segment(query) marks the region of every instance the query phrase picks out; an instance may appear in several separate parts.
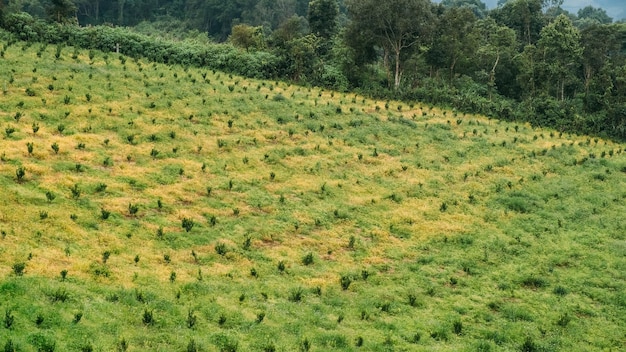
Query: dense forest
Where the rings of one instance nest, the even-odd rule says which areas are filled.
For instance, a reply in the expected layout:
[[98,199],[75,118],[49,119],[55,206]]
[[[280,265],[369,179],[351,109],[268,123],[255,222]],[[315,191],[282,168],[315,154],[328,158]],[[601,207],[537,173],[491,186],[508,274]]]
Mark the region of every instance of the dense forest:
[[[356,90],[382,100],[397,99],[449,106],[460,111],[554,127],[560,130],[626,139],[626,23],[613,21],[603,9],[588,6],[573,14],[562,9],[562,0],[501,0],[497,8],[490,10],[479,0],[444,0],[437,4],[427,0],[236,0],[232,1],[202,0],[0,0],[2,26],[22,40],[60,42],[108,51],[121,47],[121,54],[147,57],[158,61],[210,67],[240,74],[288,80],[301,84],[321,86],[342,91]],[[116,34],[115,39],[105,40],[96,36]]]

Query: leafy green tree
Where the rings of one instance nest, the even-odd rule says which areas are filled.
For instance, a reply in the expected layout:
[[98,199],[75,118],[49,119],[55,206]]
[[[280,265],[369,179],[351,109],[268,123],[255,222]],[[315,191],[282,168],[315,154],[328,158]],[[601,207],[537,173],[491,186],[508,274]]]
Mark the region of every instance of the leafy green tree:
[[467,8],[471,10],[477,18],[485,18],[487,14],[487,8],[484,2],[477,0],[442,0],[440,4],[446,7],[463,8]]
[[339,8],[337,0],[313,0],[309,3],[307,19],[309,23],[310,31],[317,36],[327,40],[333,36],[336,32],[338,23],[337,22],[337,18],[339,14]]
[[49,16],[53,21],[61,23],[76,22],[76,16],[77,8],[72,0],[50,0],[47,10]]
[[518,39],[522,45],[535,44],[539,38],[539,34],[546,22],[545,16],[542,11],[544,0],[510,0],[491,12],[491,14],[499,24],[505,25],[515,30]]
[[493,18],[488,18],[477,21],[475,28],[478,40],[479,40],[477,53],[480,67],[489,73],[488,85],[491,92],[496,86],[496,73],[500,64],[503,62],[507,65],[513,65],[512,59],[516,53],[515,47],[516,43],[515,31],[505,26],[498,25]]
[[[574,26],[571,20],[565,15],[560,15],[556,20],[542,29],[539,41],[537,46],[541,56],[540,58],[545,76],[544,85],[554,94],[556,98],[562,101],[565,99],[565,88],[567,84],[572,84],[576,83],[577,79],[576,75],[580,66],[582,55],[582,49],[580,45],[580,33]],[[554,87],[551,86],[555,83]]]
[[319,38],[313,34],[307,34],[307,25],[305,17],[294,16],[286,21],[276,30],[272,34],[270,43],[279,57],[281,57],[282,65],[281,69],[283,73],[292,79],[297,81],[313,77],[318,67],[318,63],[319,59],[317,54],[320,42]]
[[449,79],[452,80],[455,75],[457,65],[462,61],[467,61],[474,57],[477,46],[477,40],[473,28],[476,18],[471,10],[465,7],[455,7],[451,8],[447,8],[440,17],[436,35],[427,56],[427,61],[436,67],[447,68],[449,72]]
[[393,70],[393,85],[396,90],[400,88],[404,64],[408,57],[411,50],[415,50],[428,41],[426,39],[430,36],[435,23],[435,19],[430,1],[426,0],[391,0],[387,1],[369,0],[347,0],[346,4],[351,21],[351,33],[367,38],[359,41],[361,45],[375,46],[382,49],[384,66],[387,71],[388,81],[392,81],[391,74]]
[[252,22],[256,25],[261,25],[270,29],[275,29],[288,20],[296,15],[296,0],[258,0],[254,9],[253,19]]
[[[582,58],[584,69],[585,91],[589,96],[592,83],[597,79],[599,74],[609,68],[616,54],[620,52],[621,44],[618,27],[613,25],[601,25],[595,24],[586,28],[581,31]],[[602,41],[597,39],[602,37]]]
[[264,43],[263,36],[262,27],[253,27],[249,25],[244,24],[241,24],[233,26],[229,39],[232,44],[238,47],[244,48],[247,52],[251,48],[262,48]]
[[604,9],[600,8],[596,8],[592,6],[587,6],[579,10],[577,14],[579,19],[588,19],[594,22],[601,24],[608,24],[612,23],[613,19],[609,17]]

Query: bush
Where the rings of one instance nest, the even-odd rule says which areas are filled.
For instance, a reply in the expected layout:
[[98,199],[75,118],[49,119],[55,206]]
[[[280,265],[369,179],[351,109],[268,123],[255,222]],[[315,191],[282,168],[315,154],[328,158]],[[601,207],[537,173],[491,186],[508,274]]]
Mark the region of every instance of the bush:
[[194,221],[191,219],[187,218],[183,218],[182,221],[182,226],[185,230],[187,232],[191,231],[191,230],[194,226]]
[[[156,62],[201,67],[228,72],[254,78],[275,78],[279,70],[280,59],[276,55],[266,52],[248,52],[242,51],[229,44],[213,44],[203,45],[190,41],[167,41],[136,33],[126,28],[101,26],[83,27],[68,25],[60,26],[40,21],[25,13],[13,13],[5,16],[3,27],[14,34],[18,39],[26,41],[40,41],[53,44],[68,43],[81,48],[111,52],[118,44],[125,55],[135,58],[142,57]],[[62,46],[58,46],[56,55],[60,59]]]
[[16,177],[18,182],[22,182],[25,176],[25,171],[24,167],[18,167],[16,171]]
[[294,289],[290,292],[289,299],[290,301],[295,302],[299,302],[301,301],[303,297],[304,291],[301,287],[299,287]]
[[342,275],[340,279],[340,283],[343,290],[347,290],[351,284],[352,282],[352,277],[349,275]]
[[10,309],[5,310],[4,327],[7,329],[11,329],[14,323],[15,319],[15,318]]
[[304,256],[302,260],[302,263],[307,266],[313,264],[314,262],[314,258],[313,253],[310,252]]
[[13,273],[17,276],[23,276],[26,265],[24,262],[16,262],[18,263],[14,263],[12,266]]
[[222,256],[224,256],[227,254],[228,250],[227,245],[221,242],[219,242],[215,245],[215,249],[216,253]]
[[142,320],[143,324],[148,326],[153,325],[155,321],[154,318],[153,311],[151,310],[145,309],[143,314],[142,316]]

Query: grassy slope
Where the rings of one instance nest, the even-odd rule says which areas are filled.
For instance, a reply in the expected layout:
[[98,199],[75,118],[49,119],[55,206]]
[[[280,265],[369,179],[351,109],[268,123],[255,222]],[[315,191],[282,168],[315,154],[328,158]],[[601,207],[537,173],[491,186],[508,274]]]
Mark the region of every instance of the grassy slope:
[[[97,52],[92,62],[87,52],[64,48],[58,60],[55,48],[19,43],[5,48],[0,63],[0,124],[2,128],[0,174],[0,313],[14,316],[12,328],[0,327],[0,348],[10,340],[25,352],[54,343],[57,350],[113,350],[126,340],[129,351],[187,350],[193,340],[200,350],[295,350],[308,342],[313,350],[519,350],[524,347],[551,350],[616,350],[626,343],[626,219],[625,154],[621,145],[467,115],[463,116],[425,106],[378,102],[359,97],[178,67],[126,60]],[[15,275],[13,265],[25,262],[24,276]],[[183,218],[194,220],[190,233],[180,226]],[[18,167],[26,169],[22,182],[15,178]],[[341,277],[351,279],[346,291],[340,286]],[[144,316],[152,311],[154,323],[144,324]],[[129,214],[129,204],[139,205],[136,215]],[[70,191],[76,184],[81,193],[76,199]],[[310,252],[313,264],[302,263]],[[102,209],[112,214],[102,220]],[[189,329],[190,315],[197,319]],[[58,155],[50,146],[58,143]],[[26,145],[33,142],[32,156]],[[46,192],[56,195],[48,202]]]

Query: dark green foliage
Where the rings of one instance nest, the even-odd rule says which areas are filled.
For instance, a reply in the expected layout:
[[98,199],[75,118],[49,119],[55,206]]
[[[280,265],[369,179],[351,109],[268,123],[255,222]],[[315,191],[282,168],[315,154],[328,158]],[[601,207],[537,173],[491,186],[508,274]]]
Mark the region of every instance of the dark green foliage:
[[15,318],[11,310],[9,309],[8,309],[5,311],[5,315],[3,323],[5,328],[7,329],[11,329],[12,328],[15,321]]
[[139,210],[139,206],[136,204],[129,203],[128,207],[129,213],[132,217],[133,216],[137,214]]
[[559,285],[554,288],[553,293],[559,296],[564,296],[568,294],[568,290],[564,287]]
[[340,279],[340,283],[343,290],[347,290],[351,284],[352,282],[352,277],[349,275],[342,275]]
[[12,265],[12,268],[14,275],[18,276],[22,276],[24,273],[24,272],[26,265],[24,262],[17,262]]
[[187,327],[191,329],[192,328],[196,325],[197,321],[197,316],[196,316],[194,311],[189,309],[186,322],[187,323]]
[[72,196],[72,198],[77,199],[80,197],[81,193],[81,191],[78,185],[79,184],[74,184],[70,189]]
[[182,226],[185,230],[187,232],[191,231],[195,224],[193,220],[189,218],[183,218],[182,221]]
[[306,352],[310,351],[311,347],[311,342],[307,339],[309,338],[305,338],[300,344],[300,351],[302,352]]
[[57,289],[47,293],[47,295],[51,302],[65,302],[70,298],[69,294],[66,290],[62,288]]
[[561,315],[557,321],[557,325],[564,328],[571,322],[572,318],[568,313]]
[[117,346],[117,350],[120,352],[124,352],[128,350],[129,346],[129,344],[125,338],[122,338],[119,342]]
[[222,256],[224,256],[227,254],[228,250],[228,248],[225,243],[221,242],[219,242],[215,245],[215,249],[216,253]]
[[15,128],[11,127],[6,127],[5,129],[5,133],[7,137],[10,137],[16,130]]
[[278,263],[277,267],[278,271],[282,273],[283,272],[285,271],[286,266],[284,261],[282,260],[281,259]]
[[54,352],[56,348],[56,341],[52,338],[42,333],[38,333],[31,336],[30,340],[31,344],[35,346],[38,352]]
[[458,320],[453,322],[453,332],[457,335],[461,335],[463,331],[463,325],[461,321]]
[[111,254],[112,253],[108,250],[107,250],[102,253],[102,260],[103,264],[105,264],[109,258]]
[[196,340],[191,339],[189,343],[188,343],[186,351],[189,352],[195,352],[199,351],[199,348],[195,341]]
[[313,253],[308,252],[304,257],[303,256],[302,263],[305,265],[312,265],[314,262],[314,258]]
[[22,182],[25,176],[26,172],[24,167],[18,167],[16,171],[16,177],[18,182]]
[[265,313],[263,312],[261,312],[257,314],[256,321],[257,323],[261,323],[264,319],[265,317]]
[[544,278],[540,277],[532,276],[530,276],[522,280],[522,285],[528,288],[536,289],[544,287],[548,285],[548,283]]
[[300,302],[302,299],[304,294],[304,290],[300,287],[298,287],[290,291],[289,296],[289,300],[292,302]]
[[237,352],[239,348],[239,343],[236,338],[226,334],[221,333],[213,336],[214,343],[218,348],[220,352]]
[[150,326],[154,324],[155,323],[153,310],[145,309],[143,314],[142,317],[142,321],[144,325]]
[[535,352],[540,351],[539,347],[537,345],[531,337],[526,337],[526,338],[520,349],[521,352]]
[[11,339],[8,339],[5,344],[4,347],[4,352],[15,352],[17,351],[17,347],[16,346]]

